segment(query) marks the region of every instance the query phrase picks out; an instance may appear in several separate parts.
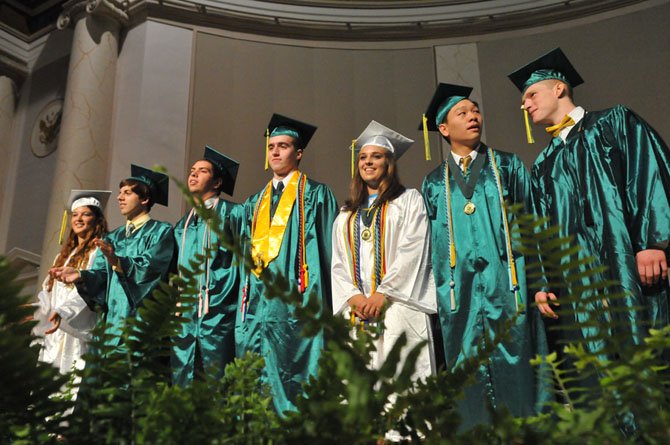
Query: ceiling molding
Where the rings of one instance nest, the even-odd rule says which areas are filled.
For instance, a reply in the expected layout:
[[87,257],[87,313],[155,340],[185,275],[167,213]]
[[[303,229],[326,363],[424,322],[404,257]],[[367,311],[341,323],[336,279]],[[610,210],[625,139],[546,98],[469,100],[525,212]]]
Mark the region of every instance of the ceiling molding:
[[435,1],[429,0],[393,0],[337,2],[331,0],[295,1],[205,0],[147,0],[145,2],[149,17],[238,32],[284,38],[329,41],[397,41],[418,40],[479,35],[553,24],[602,13],[642,3],[651,3],[647,0],[488,0]]
[[358,42],[414,41],[475,36],[556,24],[610,12],[633,6],[668,4],[670,0],[355,0],[345,2],[341,0],[69,0],[5,0],[0,6],[4,18],[0,28],[29,43],[54,29],[59,14],[66,14],[73,4],[81,8],[107,10],[123,16],[122,25],[131,26],[151,18],[190,25],[255,35],[296,40]]

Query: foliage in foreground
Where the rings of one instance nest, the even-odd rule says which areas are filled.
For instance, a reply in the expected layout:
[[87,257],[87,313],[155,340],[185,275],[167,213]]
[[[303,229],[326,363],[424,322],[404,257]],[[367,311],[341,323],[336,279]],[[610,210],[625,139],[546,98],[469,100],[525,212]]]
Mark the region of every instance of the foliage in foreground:
[[[305,396],[296,402],[300,412],[277,416],[262,376],[263,358],[250,354],[228,366],[221,381],[205,378],[185,388],[169,386],[169,339],[184,321],[175,311],[187,312],[193,305],[194,273],[186,270],[156,291],[122,332],[122,348],[107,347],[102,337],[91,343],[97,353],[89,355],[75,411],[64,422],[60,415],[74,402],[51,398],[66,381],[55,369],[36,363],[37,349],[31,346],[30,323],[22,322],[30,313],[5,259],[0,262],[0,367],[4,380],[0,394],[0,443],[219,444],[375,444],[390,430],[398,431],[408,443],[451,444],[586,444],[665,443],[670,434],[667,352],[670,348],[670,327],[652,331],[644,344],[630,345],[616,319],[617,300],[625,297],[609,290],[613,284],[600,279],[602,269],[592,266],[592,259],[580,258],[570,239],[556,239],[553,229],[541,228],[547,222],[518,214],[515,227],[515,248],[529,256],[538,255],[537,245],[543,245],[543,263],[530,264],[528,279],[549,277],[552,287],[562,288],[560,315],[581,320],[564,328],[568,331],[592,326],[590,337],[571,336],[562,353],[534,359],[535,364],[550,369],[557,397],[542,415],[518,420],[503,410],[491,412],[491,423],[461,432],[457,407],[463,388],[473,381],[475,373],[498,343],[506,340],[506,332],[485,343],[480,354],[453,371],[442,371],[423,382],[413,383],[410,377],[418,348],[409,353],[409,358],[400,370],[397,365],[405,339],[400,339],[379,371],[368,368],[376,331],[361,332],[353,339],[347,322],[322,310],[314,294],[308,306],[295,308],[296,317],[303,321],[305,336],[324,330],[327,340],[318,375],[305,384]],[[261,275],[268,289],[267,297],[297,302],[296,289],[283,278],[266,271]],[[200,216],[209,220],[227,248],[233,250],[242,267],[251,267],[250,259],[244,257],[241,240],[225,239],[216,213],[198,206]],[[192,264],[194,270],[202,266],[202,257]]]

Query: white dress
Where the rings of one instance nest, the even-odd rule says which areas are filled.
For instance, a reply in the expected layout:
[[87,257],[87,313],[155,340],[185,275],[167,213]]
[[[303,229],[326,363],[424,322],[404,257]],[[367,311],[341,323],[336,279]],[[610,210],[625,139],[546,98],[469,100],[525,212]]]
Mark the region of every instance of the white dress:
[[[428,314],[435,314],[437,309],[436,291],[431,265],[430,242],[430,228],[422,196],[416,189],[407,189],[404,193],[389,203],[385,223],[385,250],[386,272],[376,291],[385,295],[389,304],[385,314],[385,328],[376,345],[377,351],[373,359],[372,368],[379,369],[399,336],[404,332],[407,338],[407,346],[402,350],[401,361],[405,358],[413,346],[424,340],[428,342],[421,352],[416,363],[415,380],[435,373],[435,362],[432,335]],[[335,222],[333,230],[332,287],[333,311],[349,317],[348,299],[361,292],[353,283],[347,239],[347,221],[351,212],[341,211]],[[372,236],[368,241],[360,240],[360,274],[365,297],[369,297],[371,293],[374,249]],[[398,372],[402,365],[402,361],[398,366]]]
[[[51,292],[47,290],[49,277],[43,282],[42,289],[38,296],[39,307],[35,315],[38,324],[35,329],[35,334],[43,337],[39,360],[45,362],[53,364],[63,375],[71,372],[74,368],[83,369],[84,363],[81,357],[87,350],[87,344],[91,337],[91,331],[96,323],[96,313],[90,310],[85,302],[79,295],[75,286],[66,284],[55,280]],[[60,327],[52,334],[44,335],[45,331],[52,326],[48,319],[52,312],[57,312],[61,317]],[[90,255],[88,260],[87,269],[91,266],[99,249],[95,249]],[[65,263],[67,266],[74,251]]]

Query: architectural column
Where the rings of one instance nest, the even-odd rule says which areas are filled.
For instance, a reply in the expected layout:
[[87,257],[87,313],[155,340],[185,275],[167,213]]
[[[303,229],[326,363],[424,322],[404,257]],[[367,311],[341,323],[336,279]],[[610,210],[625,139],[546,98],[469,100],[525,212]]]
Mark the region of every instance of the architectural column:
[[59,217],[66,207],[69,194],[71,189],[99,189],[107,187],[107,170],[110,145],[110,135],[120,28],[128,22],[128,1],[116,0],[71,0],[64,5],[64,12],[59,18],[57,26],[61,29],[74,24],[74,32],[57,153],[57,159],[42,250],[40,270],[40,280],[44,277],[59,249],[58,240],[61,221]]
[[[6,211],[5,207],[9,198],[6,192],[7,189],[6,179],[9,177],[8,170],[10,163],[6,161],[13,158],[11,153],[12,131],[16,102],[16,87],[14,82],[10,77],[0,74],[0,161],[0,186],[5,192],[0,193],[0,211]],[[7,226],[3,223],[0,228],[0,252],[4,252],[5,248]],[[2,221],[9,221],[11,218],[6,218]]]

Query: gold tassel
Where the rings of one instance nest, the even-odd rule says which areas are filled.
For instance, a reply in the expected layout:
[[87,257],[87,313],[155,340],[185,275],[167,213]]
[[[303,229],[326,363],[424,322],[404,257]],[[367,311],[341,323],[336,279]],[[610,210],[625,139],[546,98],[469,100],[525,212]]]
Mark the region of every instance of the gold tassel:
[[523,105],[521,107],[522,111],[523,109],[525,125],[526,133],[528,144],[532,144],[535,142],[533,138],[530,125],[528,112],[527,111]]
[[268,127],[266,130],[266,135],[265,154],[265,170],[268,170],[269,166],[269,157],[268,159],[269,153],[268,155],[269,147],[269,138],[270,134],[269,129]]
[[423,132],[425,149],[425,157],[426,161],[428,161],[432,160],[431,156],[429,140],[429,136],[427,124],[427,119],[425,114],[423,114],[422,117]]
[[355,147],[356,139],[353,139],[351,143],[351,178],[353,179],[355,175]]
[[67,222],[67,214],[68,214],[67,210],[64,210],[59,234],[59,245],[62,245],[64,240],[64,236],[66,228]]

